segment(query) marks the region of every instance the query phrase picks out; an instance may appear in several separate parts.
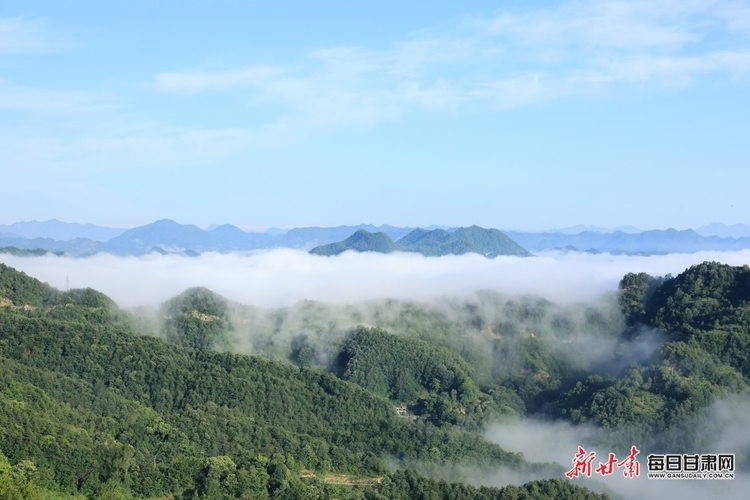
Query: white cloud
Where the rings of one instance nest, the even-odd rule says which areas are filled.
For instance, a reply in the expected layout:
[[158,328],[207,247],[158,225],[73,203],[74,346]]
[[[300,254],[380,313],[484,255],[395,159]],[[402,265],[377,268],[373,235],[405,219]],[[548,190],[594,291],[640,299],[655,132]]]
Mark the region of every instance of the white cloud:
[[51,31],[42,20],[30,20],[19,17],[13,18],[0,18],[0,54],[21,54],[55,52],[69,48],[72,44],[69,40]]

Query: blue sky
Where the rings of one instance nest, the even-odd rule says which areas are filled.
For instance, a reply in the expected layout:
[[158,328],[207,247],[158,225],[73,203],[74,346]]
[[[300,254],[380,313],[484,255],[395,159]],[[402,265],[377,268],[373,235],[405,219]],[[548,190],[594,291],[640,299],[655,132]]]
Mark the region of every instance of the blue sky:
[[129,227],[167,218],[203,226],[226,222],[249,228],[368,223],[402,225],[468,225],[529,230],[585,224],[612,227],[630,224],[646,229],[695,227],[712,222],[750,223],[750,92],[750,6],[749,2],[689,0],[540,2],[382,2],[368,6],[357,2],[56,2],[0,1],[0,223],[48,218]]

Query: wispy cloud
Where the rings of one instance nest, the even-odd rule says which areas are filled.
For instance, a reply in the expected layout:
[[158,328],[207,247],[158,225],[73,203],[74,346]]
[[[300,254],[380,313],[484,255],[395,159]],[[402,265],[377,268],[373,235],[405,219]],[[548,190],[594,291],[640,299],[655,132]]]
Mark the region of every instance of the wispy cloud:
[[67,49],[72,45],[71,41],[67,38],[50,30],[44,21],[19,17],[5,18],[0,17],[0,54],[21,54],[55,52]]
[[445,78],[424,79],[422,73],[436,63],[460,56],[450,42],[433,40],[421,40],[398,44],[395,49],[380,51],[356,47],[337,47],[310,51],[303,67],[254,66],[249,68],[218,72],[196,71],[159,73],[152,85],[159,90],[169,92],[192,93],[247,89],[247,100],[280,105],[284,108],[276,126],[288,132],[290,128],[305,129],[331,125],[370,124],[396,118],[411,106],[428,107],[444,107],[457,103],[466,98],[461,89],[455,87]]
[[593,80],[600,79],[610,81],[640,82],[652,80],[659,80],[669,83],[686,83],[693,75],[718,71],[724,71],[734,74],[740,74],[747,73],[750,69],[750,50],[744,51],[724,51],[695,56],[663,56],[651,57],[647,56],[630,58],[603,64],[603,71],[591,79]]
[[653,82],[670,85],[687,83],[695,76],[720,72],[733,75],[747,73],[750,68],[750,44],[747,36],[750,32],[750,15],[746,6],[734,2],[703,0],[681,2],[662,0],[652,1],[568,2],[556,8],[534,11],[518,15],[504,13],[487,20],[475,20],[470,24],[507,47],[516,47],[509,55],[526,58],[525,69],[546,75],[550,90],[565,87],[581,89],[581,85],[592,86],[620,82]]
[[500,108],[520,106],[573,94],[599,93],[602,87],[614,83],[652,82],[667,86],[689,83],[694,76],[714,73],[745,74],[750,68],[750,45],[746,36],[750,25],[748,9],[740,3],[708,0],[683,1],[661,0],[657,1],[576,1],[518,14],[503,12],[488,18],[465,20],[438,31],[425,32],[385,49],[374,50],[361,47],[330,47],[310,51],[302,64],[283,67],[256,66],[220,72],[165,72],[156,76],[155,87],[164,91],[193,92],[247,88],[248,98],[284,105],[283,122],[318,126],[323,125],[367,124],[396,118],[413,108],[439,108],[481,101]]
[[632,50],[639,48],[669,47],[676,48],[688,43],[698,42],[702,35],[694,29],[691,22],[695,16],[704,19],[716,2],[679,2],[667,0],[653,1],[582,1],[566,2],[557,7],[532,11],[521,14],[501,13],[490,19],[475,21],[475,26],[490,35],[504,37],[529,45],[553,45],[576,46],[591,50],[604,47]]

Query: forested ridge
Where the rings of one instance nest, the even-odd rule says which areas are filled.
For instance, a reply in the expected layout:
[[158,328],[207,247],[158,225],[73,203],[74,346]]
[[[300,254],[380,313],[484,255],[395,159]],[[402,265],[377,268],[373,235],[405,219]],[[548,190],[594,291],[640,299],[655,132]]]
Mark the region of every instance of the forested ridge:
[[[42,256],[51,253],[53,253],[46,250],[38,248],[32,249],[20,249],[14,246],[4,246],[0,248],[0,254],[6,253],[14,256],[27,257],[35,257]],[[64,254],[61,252],[53,252],[59,256]]]
[[468,253],[475,253],[490,257],[495,257],[499,255],[510,255],[529,256],[529,252],[518,244],[504,233],[496,229],[487,229],[476,226],[457,228],[451,232],[441,229],[427,230],[419,228],[415,229],[394,242],[392,238],[383,232],[372,233],[364,229],[359,230],[345,240],[318,246],[312,249],[310,253],[320,255],[337,255],[345,251],[390,253],[395,251],[416,252],[426,256],[461,255]]
[[[407,469],[391,473],[384,460],[389,457],[432,463],[456,463],[485,467],[503,467],[546,474],[560,473],[554,466],[529,464],[520,454],[506,452],[466,427],[450,423],[398,417],[387,395],[377,394],[322,369],[216,350],[232,323],[224,316],[224,304],[207,290],[193,289],[165,304],[162,337],[134,335],[132,318],[101,293],[89,289],[61,292],[0,264],[0,421],[0,497],[14,498],[66,498],[77,495],[92,498],[171,497],[180,498],[408,498],[605,498],[560,479],[535,481],[524,487],[478,488],[427,478]],[[418,396],[441,395],[438,384],[428,385]],[[445,351],[446,359],[465,371],[464,361]],[[474,389],[455,397],[462,404],[476,395]],[[470,384],[465,373],[456,382]]]

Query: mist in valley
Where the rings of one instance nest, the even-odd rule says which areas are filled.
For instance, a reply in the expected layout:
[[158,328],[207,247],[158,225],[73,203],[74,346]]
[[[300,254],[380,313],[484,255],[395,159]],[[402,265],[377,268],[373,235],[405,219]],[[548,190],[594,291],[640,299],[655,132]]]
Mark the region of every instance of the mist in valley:
[[[653,436],[647,443],[633,442],[640,451],[638,458],[641,462],[640,477],[624,478],[621,469],[616,469],[612,476],[602,477],[595,473],[590,477],[580,477],[573,480],[593,490],[618,494],[627,499],[647,499],[682,498],[689,500],[710,498],[745,499],[750,485],[750,435],[746,432],[750,425],[750,394],[742,393],[721,399],[670,428]],[[554,461],[568,469],[573,468],[573,459],[578,446],[596,453],[594,467],[607,459],[609,452],[615,452],[620,460],[628,455],[608,444],[618,440],[614,436],[624,430],[615,428],[600,428],[590,425],[573,425],[564,421],[552,421],[535,418],[508,421],[491,426],[485,431],[485,437],[507,450],[523,453],[529,460],[536,462]],[[736,466],[735,478],[730,480],[654,480],[647,477],[647,454],[652,453],[658,454],[677,453],[681,451],[690,454],[713,453],[734,453]],[[504,481],[508,475],[477,474],[473,471],[478,484],[497,485],[499,480]],[[663,441],[671,441],[675,433],[683,438],[685,449],[680,451],[664,446]],[[522,481],[540,478],[532,475],[520,477]]]

